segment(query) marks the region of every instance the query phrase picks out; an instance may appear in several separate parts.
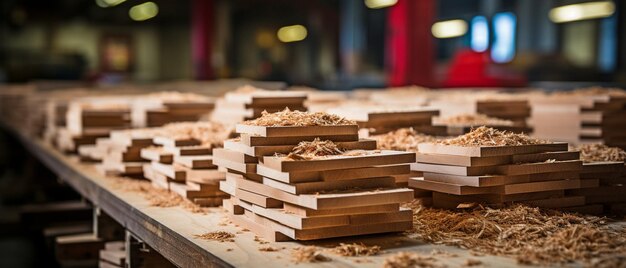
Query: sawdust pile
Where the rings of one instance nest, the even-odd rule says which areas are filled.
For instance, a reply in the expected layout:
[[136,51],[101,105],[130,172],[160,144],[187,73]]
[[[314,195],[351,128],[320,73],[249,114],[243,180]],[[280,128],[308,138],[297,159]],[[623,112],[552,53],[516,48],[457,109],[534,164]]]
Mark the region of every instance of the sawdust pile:
[[295,263],[306,263],[323,262],[332,261],[328,256],[323,255],[321,250],[314,246],[304,246],[302,247],[297,247],[293,249],[291,253],[292,259]]
[[419,202],[415,201],[406,205],[414,210],[414,229],[408,233],[413,237],[438,244],[453,245],[483,253],[508,256],[516,258],[520,264],[547,264],[566,263],[574,261],[582,261],[587,264],[604,256],[618,254],[626,254],[626,232],[623,228],[615,229],[607,225],[605,219],[592,216],[583,216],[550,210],[542,210],[518,204],[500,209],[494,209],[479,207],[473,210],[456,212],[445,210],[423,207]]
[[439,144],[461,146],[517,146],[522,145],[545,144],[550,142],[543,140],[535,139],[523,134],[517,134],[506,131],[501,131],[488,127],[482,126],[471,130],[469,133],[454,138],[438,141]]
[[486,115],[482,114],[463,114],[444,118],[438,118],[434,120],[434,124],[440,125],[457,126],[463,127],[466,126],[513,126],[514,122],[513,121],[490,117]]
[[404,151],[417,152],[419,143],[429,143],[436,142],[436,138],[432,136],[416,132],[413,128],[403,128],[381,135],[373,136],[373,138],[377,140],[378,149],[395,150],[400,150]]
[[167,132],[166,136],[178,139],[185,139],[189,138],[199,140],[203,146],[222,147],[224,141],[231,135],[232,129],[227,127],[221,123],[209,121],[203,121],[201,122],[184,122],[167,124],[162,128]]
[[385,268],[397,268],[420,267],[431,268],[446,267],[443,264],[437,263],[437,259],[432,256],[427,255],[423,255],[415,252],[399,252],[385,259],[383,266]]
[[381,251],[381,247],[376,245],[372,246],[367,246],[363,244],[359,244],[355,243],[350,244],[340,243],[340,245],[332,249],[332,252],[342,256],[347,256],[351,257],[358,256],[370,256],[377,255]]
[[316,138],[312,141],[303,141],[293,148],[291,153],[287,154],[287,158],[293,160],[309,160],[320,156],[339,155],[343,153],[344,151],[338,147],[338,145],[333,142],[329,140],[322,141],[318,138]]
[[311,112],[292,111],[287,108],[283,111],[274,113],[262,112],[262,116],[256,119],[243,122],[243,124],[249,125],[274,127],[279,126],[322,126],[345,125],[356,125],[355,121],[345,119],[336,115],[320,112],[311,113]]
[[611,147],[601,144],[584,144],[574,148],[575,151],[580,151],[580,157],[583,161],[588,163],[592,162],[596,162],[615,161],[615,162],[626,161],[626,151],[620,148],[616,147]]
[[195,235],[196,238],[198,238],[206,240],[212,240],[220,242],[234,242],[234,240],[235,234],[229,232],[223,231],[213,231],[215,232],[210,232],[200,235]]

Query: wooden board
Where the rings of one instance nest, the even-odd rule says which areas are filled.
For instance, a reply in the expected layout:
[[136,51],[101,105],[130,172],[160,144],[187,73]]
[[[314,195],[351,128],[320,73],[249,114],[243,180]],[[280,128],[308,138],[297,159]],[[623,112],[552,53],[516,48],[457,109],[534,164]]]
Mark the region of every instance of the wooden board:
[[213,155],[201,155],[195,156],[174,156],[173,159],[175,163],[188,168],[195,169],[213,169],[218,167],[213,164]]
[[[230,150],[242,153],[251,156],[259,157],[266,156],[270,156],[276,154],[287,154],[291,152],[296,145],[283,145],[261,146],[249,146],[244,144],[244,143],[232,140],[225,140],[224,143],[224,148]],[[375,140],[362,139],[358,141],[340,142],[336,142],[338,147],[344,150],[374,150],[377,148]]]
[[327,191],[359,189],[391,188],[396,186],[395,178],[391,177],[374,177],[372,178],[368,178],[349,180],[319,181],[321,182],[306,182],[293,184],[289,184],[266,178],[263,179],[263,184],[286,192],[298,195],[299,194],[307,194]]
[[149,147],[147,148],[143,148],[140,153],[141,157],[148,160],[165,164],[171,164],[173,161],[173,154],[166,152],[165,152],[160,148],[155,148]]
[[175,164],[173,165],[164,164],[156,162],[152,162],[151,164],[154,171],[155,172],[160,173],[175,181],[185,181],[186,177],[186,170],[185,168]]
[[213,147],[209,146],[197,145],[193,145],[191,146],[180,146],[176,147],[168,146],[164,146],[163,149],[164,150],[176,156],[187,156],[208,155],[212,154]]
[[443,193],[433,192],[433,206],[442,208],[455,209],[459,204],[466,203],[475,203],[496,204],[500,204],[514,202],[520,202],[532,200],[538,200],[550,198],[559,198],[564,196],[564,190],[559,190],[557,191],[548,191],[528,193],[508,195],[487,194],[483,195],[465,195],[463,196]]
[[415,153],[396,151],[383,150],[379,151],[367,151],[368,155],[350,156],[339,155],[337,156],[329,156],[323,159],[295,161],[278,156],[267,156],[263,158],[263,163],[266,167],[285,172],[320,171],[325,170],[344,169],[375,166],[382,165],[391,165],[415,162]]
[[568,151],[568,143],[563,143],[539,144],[535,145],[505,146],[487,146],[479,147],[477,146],[467,147],[451,145],[445,145],[429,143],[418,144],[418,152],[426,154],[434,154],[455,155],[479,157],[496,156],[523,154],[528,154],[563,151]]
[[624,170],[624,162],[594,162],[592,163],[584,163],[582,168],[581,173],[612,173],[619,174],[623,172]]
[[358,125],[345,125],[323,126],[306,126],[302,127],[294,126],[285,126],[271,127],[237,124],[236,129],[236,133],[244,133],[256,136],[269,137],[289,137],[312,136],[318,135],[322,136],[341,135],[354,135],[358,134]]
[[[382,189],[374,191],[359,191],[328,193],[294,195],[262,184],[254,181],[246,180],[240,177],[233,177],[236,183],[237,188],[273,198],[296,205],[312,209],[329,209],[355,207],[367,205],[376,205],[407,202],[411,200],[413,196],[412,190],[408,189]],[[234,174],[227,174],[227,178],[232,175]]]
[[388,204],[367,206],[344,208],[336,209],[318,210],[301,207],[288,203],[284,203],[283,208],[285,212],[292,214],[298,215],[304,217],[320,217],[334,215],[352,215],[359,214],[382,213],[398,211],[401,205],[397,204]]
[[227,160],[219,157],[220,156],[215,156],[213,160],[214,164],[220,167],[222,167],[233,170],[243,173],[256,173],[256,164],[248,163],[241,163]]
[[296,145],[303,141],[312,141],[317,138],[319,138],[322,140],[330,140],[336,142],[341,142],[358,141],[358,134],[340,135],[318,135],[305,136],[283,137],[266,137],[256,136],[248,134],[242,133],[240,136],[240,141],[244,144],[250,146],[264,146],[287,145]]
[[417,153],[416,157],[416,161],[422,163],[447,165],[472,167],[485,166],[491,166],[518,163],[522,163],[543,162],[552,159],[557,161],[574,160],[579,160],[579,152],[548,152],[546,153],[524,154],[505,156],[479,157],[456,155],[432,154]]
[[237,198],[256,205],[266,208],[283,208],[283,202],[279,200],[269,197],[252,192],[237,188],[236,182],[227,180],[220,182],[220,189],[228,194]]
[[575,189],[580,188],[580,180],[559,180],[511,184],[495,186],[481,187],[477,187],[430,181],[425,180],[422,178],[411,178],[409,181],[409,187],[418,189],[445,193],[457,195],[468,195],[491,194],[495,194],[506,195],[556,190]]
[[208,184],[217,184],[218,181],[225,179],[225,173],[216,169],[186,169],[185,172],[186,173],[185,177],[186,181],[189,181],[197,183]]
[[433,173],[437,173],[464,176],[478,176],[490,174],[499,175],[519,175],[556,172],[579,171],[582,169],[582,161],[578,160],[568,160],[570,161],[549,162],[518,164],[495,166],[481,166],[475,167],[455,166],[432,164],[415,163],[411,164],[411,170],[414,170]]
[[178,139],[174,138],[161,136],[156,136],[153,140],[154,143],[165,147],[171,147],[190,146],[194,146],[199,145],[202,143],[198,140],[189,138],[182,138]]
[[260,163],[257,167],[257,173],[262,176],[286,183],[296,183],[320,181],[351,180],[372,177],[381,177],[404,174],[409,174],[410,170],[410,165],[397,165],[381,166],[365,167],[349,169],[326,170],[322,171],[300,172],[281,172],[267,167]]
[[[226,147],[224,148],[218,148],[214,149],[214,157],[233,162],[238,163],[255,164],[259,162],[259,158],[245,153],[238,150],[234,150],[231,148]],[[225,141],[225,145],[226,145],[228,141]]]
[[578,171],[569,171],[567,172],[539,173],[535,174],[515,175],[492,175],[470,176],[464,176],[435,173],[425,172],[422,177],[426,180],[431,181],[476,187],[483,187],[510,184],[532,182],[571,179],[579,179],[580,175]]

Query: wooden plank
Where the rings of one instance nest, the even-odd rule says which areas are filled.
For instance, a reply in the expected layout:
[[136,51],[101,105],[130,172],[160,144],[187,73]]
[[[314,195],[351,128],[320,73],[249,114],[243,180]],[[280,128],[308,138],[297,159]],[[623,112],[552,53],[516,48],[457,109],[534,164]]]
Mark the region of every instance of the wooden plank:
[[332,136],[324,135],[301,136],[289,137],[266,137],[256,136],[244,133],[240,134],[240,141],[244,144],[250,146],[265,146],[288,145],[296,145],[303,141],[312,141],[317,138],[324,140],[330,140],[336,142],[341,142],[358,141],[358,134],[342,135],[330,135]]
[[[242,152],[239,150],[234,150],[232,144],[235,142],[224,141],[225,148],[215,148],[214,153],[215,158],[219,158],[225,160],[238,163],[249,163],[254,164],[258,163],[259,159],[252,154],[246,154],[246,152]],[[226,144],[230,144],[232,145],[226,148]],[[254,147],[249,147],[252,148]]]
[[195,169],[213,169],[218,167],[213,164],[213,155],[191,155],[189,156],[174,156],[173,159],[175,163],[188,168]]
[[[230,140],[226,140],[224,143],[224,148],[230,150],[242,153],[251,156],[260,157],[265,156],[269,156],[277,154],[287,154],[291,152],[296,145],[283,145],[261,146],[249,146],[239,141]],[[377,148],[375,140],[362,139],[358,141],[340,142],[336,143],[338,147],[344,150],[374,150]]]
[[382,166],[366,167],[350,169],[326,170],[322,171],[302,172],[281,172],[267,167],[260,163],[257,167],[257,173],[262,176],[266,177],[285,183],[298,183],[320,181],[350,180],[374,177],[382,177],[394,175],[407,174],[410,172],[410,165],[396,165]]
[[279,171],[286,172],[299,171],[297,172],[308,171],[315,171],[339,169],[344,169],[364,167],[384,165],[391,165],[415,162],[415,153],[406,152],[383,150],[365,151],[367,155],[349,156],[344,155],[330,156],[321,159],[297,161],[290,160],[279,156],[267,156],[263,158],[263,164],[268,167]]
[[260,234],[263,238],[272,242],[280,242],[291,241],[292,239],[274,230],[267,226],[257,223],[241,214],[236,213],[232,212],[238,209],[243,210],[244,209],[238,206],[234,206],[230,200],[223,200],[223,204],[224,208],[228,211],[228,218],[235,224],[239,226],[250,230],[257,234]]
[[575,189],[580,188],[580,180],[560,180],[522,183],[483,187],[477,187],[438,182],[425,180],[422,178],[411,178],[409,181],[409,187],[413,188],[458,195],[468,195],[491,194],[510,195],[515,194],[528,193],[557,190]]
[[580,177],[578,171],[571,171],[567,172],[542,173],[519,175],[491,175],[469,176],[463,176],[425,172],[423,176],[425,180],[454,184],[477,187],[495,186],[500,185],[531,182],[570,179],[579,179]]
[[146,147],[148,148],[143,148],[140,153],[141,157],[148,160],[165,164],[171,164],[173,161],[173,154],[171,153],[166,152],[160,147]]
[[411,164],[411,169],[425,172],[446,174],[464,176],[478,176],[490,174],[499,175],[519,175],[543,173],[574,171],[580,171],[582,168],[582,161],[578,160],[569,160],[571,161],[548,162],[521,164],[516,164],[497,166],[480,166],[476,167],[454,166],[431,164],[415,163]]
[[353,135],[358,134],[358,125],[343,125],[321,126],[306,126],[302,127],[294,126],[283,126],[271,127],[237,124],[236,129],[236,133],[244,133],[257,136],[268,137],[289,137],[312,136],[318,135],[322,136],[337,135]]
[[612,173],[619,174],[623,172],[624,170],[624,162],[594,162],[592,163],[584,163],[582,168],[581,173]]
[[185,169],[186,176],[185,174],[185,180],[187,181],[204,184],[217,184],[218,181],[225,179],[225,172],[220,171],[216,169]]
[[216,155],[213,160],[214,164],[220,167],[222,167],[237,171],[243,173],[256,173],[256,165],[258,164],[246,163],[241,163],[227,160],[222,158],[221,159],[219,155]]
[[531,145],[509,146],[485,146],[481,147],[473,146],[466,146],[445,145],[430,143],[418,144],[418,152],[426,154],[434,154],[455,155],[479,157],[497,156],[521,154],[527,154],[562,151],[568,151],[568,143],[562,143],[541,144]]
[[186,170],[185,168],[175,164],[173,165],[164,164],[156,162],[152,162],[151,164],[154,171],[155,172],[160,173],[175,181],[185,181],[186,177]]
[[176,147],[168,146],[164,146],[163,149],[164,150],[176,156],[191,156],[204,155],[208,155],[212,154],[212,150],[213,150],[212,146],[200,145],[194,145],[190,146],[180,146]]
[[297,215],[305,217],[319,217],[333,215],[350,215],[361,214],[382,213],[398,211],[400,207],[399,204],[389,204],[366,206],[355,207],[335,209],[319,210],[311,209],[302,207],[288,203],[284,203],[283,209],[288,213]]
[[158,136],[153,139],[153,143],[166,147],[170,147],[191,146],[196,146],[201,144],[202,143],[198,140],[190,138],[175,138],[160,136]]
[[321,182],[306,182],[293,184],[289,184],[266,178],[263,179],[263,184],[293,194],[307,194],[328,191],[338,190],[363,189],[390,188],[395,186],[395,178],[391,177],[376,177],[372,178],[368,178],[349,180],[319,181]]
[[543,162],[549,160],[563,161],[568,160],[579,160],[579,152],[548,152],[546,153],[524,154],[505,156],[482,157],[478,157],[455,155],[429,154],[417,153],[416,157],[416,161],[421,163],[447,165],[473,167],[502,165],[506,164],[521,163]]

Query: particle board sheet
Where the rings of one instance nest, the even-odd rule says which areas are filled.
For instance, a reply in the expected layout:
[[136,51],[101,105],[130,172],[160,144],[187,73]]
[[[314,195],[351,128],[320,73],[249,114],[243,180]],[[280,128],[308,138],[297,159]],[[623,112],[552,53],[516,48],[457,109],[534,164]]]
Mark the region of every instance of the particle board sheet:
[[418,144],[418,152],[425,154],[433,154],[454,155],[476,157],[501,156],[509,155],[542,153],[549,152],[568,151],[568,143],[560,143],[538,144],[530,145],[508,146],[466,146],[446,145],[429,143]]
[[374,177],[381,177],[405,174],[409,174],[410,170],[410,165],[406,164],[398,165],[378,166],[355,168],[304,172],[281,172],[268,167],[260,163],[257,167],[257,173],[262,176],[285,183],[296,183],[311,182],[326,181],[347,180],[360,179]]
[[453,184],[476,187],[482,187],[531,182],[548,181],[572,179],[580,179],[581,177],[579,171],[569,171],[565,172],[539,173],[534,174],[516,175],[490,175],[468,176],[454,175],[437,173],[425,172],[422,177],[426,180],[429,181],[439,182]]
[[182,166],[193,169],[214,169],[218,167],[213,164],[213,155],[199,155],[195,156],[173,156],[173,162]]
[[416,154],[416,161],[421,163],[471,167],[492,166],[519,163],[523,163],[542,162],[550,160],[560,161],[571,160],[579,160],[579,152],[550,152],[540,153],[522,154],[503,156],[478,157],[458,155],[436,154],[426,154],[420,152]]
[[263,164],[267,167],[283,172],[321,171],[326,170],[344,169],[366,167],[384,165],[389,165],[409,163],[415,162],[415,153],[407,152],[384,150],[376,150],[372,151],[363,151],[364,154],[355,156],[349,155],[341,155],[329,156],[319,159],[295,161],[282,156],[267,156],[263,157]]
[[433,173],[437,173],[464,176],[478,176],[490,174],[497,175],[519,175],[556,172],[579,171],[582,169],[582,161],[578,160],[570,160],[566,161],[545,162],[535,163],[529,163],[494,166],[480,166],[476,167],[454,166],[434,164],[412,163],[411,166],[411,170]]
[[366,189],[389,188],[396,186],[395,178],[391,177],[372,177],[367,178],[348,180],[322,181],[318,182],[288,183],[281,182],[268,178],[264,178],[262,183],[273,188],[278,189],[293,194],[308,194],[329,191],[342,191],[354,189]]
[[303,141],[312,141],[317,138],[324,140],[330,140],[334,142],[343,142],[358,141],[359,139],[358,134],[338,135],[319,135],[319,134],[308,136],[280,137],[264,137],[258,136],[242,133],[240,136],[240,142],[246,145],[251,147],[256,146],[275,146],[292,145],[296,145]]
[[165,164],[171,164],[173,161],[173,154],[168,152],[166,152],[161,148],[163,147],[149,147],[141,149],[140,154],[141,158],[151,161],[157,162]]
[[[243,177],[233,177],[237,188],[252,192],[306,208],[315,209],[330,209],[356,207],[366,205],[376,205],[407,202],[411,200],[413,196],[412,190],[408,189],[383,189],[360,191],[335,192],[329,193],[308,194],[298,195],[291,194],[260,183],[244,179]],[[227,179],[233,174],[227,174]]]
[[580,180],[560,180],[550,181],[532,182],[483,187],[477,187],[430,181],[425,180],[422,178],[411,178],[409,181],[409,187],[413,188],[457,195],[469,195],[492,194],[507,195],[547,191],[573,189],[578,189],[581,185]]
[[[239,152],[251,156],[259,157],[264,156],[268,156],[276,154],[287,154],[291,152],[297,145],[283,145],[261,146],[249,146],[239,141],[229,140],[224,142],[224,148],[230,150]],[[338,147],[344,150],[376,150],[376,141],[374,140],[362,139],[358,141],[340,142],[336,142]]]
[[279,126],[273,127],[249,125],[241,124],[237,124],[235,128],[237,133],[242,133],[264,137],[289,137],[312,136],[318,135],[321,136],[348,135],[358,135],[358,125],[342,125],[320,126]]
[[190,146],[178,146],[180,147],[165,146],[164,145],[163,150],[172,154],[176,156],[180,156],[201,155],[208,155],[212,154],[212,150],[213,150],[212,146],[200,145],[194,145]]

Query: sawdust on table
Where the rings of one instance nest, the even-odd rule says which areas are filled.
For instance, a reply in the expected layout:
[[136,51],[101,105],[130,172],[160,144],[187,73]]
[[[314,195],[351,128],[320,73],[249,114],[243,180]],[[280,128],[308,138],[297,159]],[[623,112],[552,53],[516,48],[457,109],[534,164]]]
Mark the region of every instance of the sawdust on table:
[[442,268],[446,266],[438,262],[437,259],[431,255],[427,255],[416,252],[398,252],[386,258],[383,264],[383,268],[406,268],[413,267],[436,268]]
[[508,120],[492,117],[482,114],[461,114],[459,115],[442,118],[435,118],[433,123],[438,125],[457,126],[463,127],[468,126],[513,126],[515,122]]
[[495,209],[479,206],[472,210],[454,211],[424,207],[418,200],[404,205],[413,209],[414,214],[413,221],[414,228],[406,233],[411,237],[438,244],[452,245],[475,251],[479,253],[514,257],[520,264],[532,264],[549,265],[569,263],[575,261],[581,261],[588,266],[596,260],[610,256],[626,254],[626,230],[622,227],[617,228],[607,225],[607,219],[593,216],[587,216],[550,210],[544,210],[519,204],[515,204],[504,208]]
[[423,143],[432,143],[437,141],[436,137],[420,133],[416,131],[412,128],[403,128],[384,134],[371,137],[378,141],[377,142],[378,149],[393,150],[398,150],[414,152],[418,152],[418,144]]
[[227,139],[232,134],[232,128],[218,122],[208,121],[203,121],[199,122],[186,122],[172,123],[165,125],[162,127],[167,134],[165,136],[174,138],[183,139],[189,138],[198,140],[205,146],[217,147],[215,148],[223,147],[223,141]]
[[367,246],[361,243],[353,243],[351,244],[341,243],[332,249],[332,252],[342,256],[356,257],[357,256],[371,256],[376,255],[381,252],[381,247],[376,245],[372,246]]
[[194,235],[194,237],[206,240],[212,240],[220,242],[234,242],[234,240],[235,234],[229,232],[223,231],[213,231],[215,232],[210,232],[199,235]]
[[356,125],[356,121],[348,120],[339,116],[322,112],[310,112],[292,111],[287,108],[281,112],[269,113],[263,110],[261,117],[243,122],[243,124],[248,125],[273,127],[282,126],[324,126],[347,125]]
[[584,144],[572,148],[576,151],[580,151],[580,159],[587,163],[596,162],[612,162],[610,161],[622,162],[626,161],[626,151],[620,148],[616,147],[611,147],[601,144]]
[[454,138],[437,141],[436,143],[445,145],[466,146],[518,146],[522,145],[545,144],[549,143],[549,141],[532,138],[524,134],[517,134],[507,131],[501,131],[488,127],[483,126],[473,129],[468,133]]
[[302,246],[300,247],[293,248],[291,253],[292,259],[295,263],[306,263],[323,262],[327,262],[332,260],[323,254],[322,250],[315,246]]

